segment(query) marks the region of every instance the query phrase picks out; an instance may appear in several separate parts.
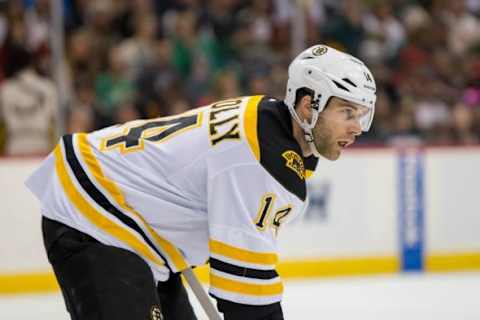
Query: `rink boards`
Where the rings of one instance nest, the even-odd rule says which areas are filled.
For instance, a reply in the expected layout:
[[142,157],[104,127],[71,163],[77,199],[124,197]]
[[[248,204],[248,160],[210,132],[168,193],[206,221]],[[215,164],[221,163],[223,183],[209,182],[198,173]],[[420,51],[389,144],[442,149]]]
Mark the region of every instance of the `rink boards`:
[[[336,162],[321,160],[315,174],[309,181],[310,205],[303,216],[280,230],[279,236],[281,259],[279,270],[283,278],[300,277],[313,277],[385,273],[405,271],[446,271],[480,269],[480,200],[478,195],[480,187],[480,147],[438,147],[421,149],[355,149],[347,152]],[[24,180],[41,160],[29,158],[2,158],[0,163],[1,220],[0,231],[0,293],[48,291],[58,289],[43,251],[39,222],[38,204],[23,186]],[[200,268],[199,275],[206,280],[206,270]]]

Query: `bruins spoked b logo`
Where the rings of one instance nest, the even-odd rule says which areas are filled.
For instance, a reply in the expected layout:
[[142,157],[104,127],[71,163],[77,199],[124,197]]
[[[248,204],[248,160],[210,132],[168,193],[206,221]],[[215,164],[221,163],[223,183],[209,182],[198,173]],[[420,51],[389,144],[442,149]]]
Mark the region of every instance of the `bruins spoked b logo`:
[[164,318],[161,312],[161,310],[159,306],[155,305],[151,308],[150,316],[151,320],[164,320]]
[[328,48],[324,46],[318,46],[314,48],[313,47],[312,54],[316,56],[320,56],[324,54],[328,51]]
[[300,179],[304,180],[305,178],[305,169],[302,157],[299,154],[292,150],[286,150],[282,155],[283,157],[286,161],[285,166],[292,170],[297,174]]

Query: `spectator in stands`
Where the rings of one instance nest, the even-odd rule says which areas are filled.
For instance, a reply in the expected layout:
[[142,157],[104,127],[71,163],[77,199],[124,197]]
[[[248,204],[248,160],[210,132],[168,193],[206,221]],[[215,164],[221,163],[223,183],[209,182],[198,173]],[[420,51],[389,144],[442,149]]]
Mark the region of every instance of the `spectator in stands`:
[[471,109],[468,108],[465,104],[461,103],[457,103],[453,108],[452,113],[452,139],[454,143],[459,144],[473,144],[479,142],[479,137],[475,135],[473,128],[475,118],[474,117]]
[[[185,94],[175,92],[180,86],[181,77],[173,65],[172,60],[172,53],[171,42],[166,39],[160,39],[155,42],[154,49],[153,60],[150,65],[146,65],[141,71],[136,83],[137,87],[141,89],[141,94],[139,94],[136,102],[141,117],[148,118],[152,118],[171,114],[169,107],[173,104],[171,100],[172,96],[184,95]],[[183,83],[186,90],[189,83]],[[198,61],[195,66],[199,65]]]
[[100,61],[98,53],[94,45],[94,39],[95,35],[85,28],[80,28],[73,32],[67,40],[68,48],[67,46],[66,55],[68,70],[68,75],[72,83],[76,82],[76,78],[88,80],[93,83],[97,75],[100,71]]
[[58,100],[55,88],[51,81],[38,73],[34,68],[33,57],[25,45],[26,31],[24,22],[20,20],[11,22],[5,45],[7,58],[6,73],[6,80],[0,85],[0,121],[4,125],[6,134],[5,149],[5,154],[13,156],[46,154],[50,151],[56,138],[55,130],[58,111]]
[[121,56],[118,47],[113,47],[109,53],[109,63],[108,68],[105,72],[98,74],[98,75],[95,81],[95,88],[97,97],[100,107],[100,113],[113,125],[116,112],[122,108],[124,104],[129,104],[133,101],[136,90],[133,82],[128,79],[127,74],[127,67],[125,62]]
[[[190,106],[203,105],[230,95],[225,92],[249,94],[259,91],[282,96],[287,64],[292,54],[293,27],[304,23],[306,43],[328,42],[368,61],[376,77],[379,94],[379,116],[372,131],[359,140],[368,143],[383,143],[387,140],[412,140],[433,143],[468,143],[480,139],[480,78],[477,65],[480,60],[480,2],[476,0],[388,1],[355,1],[313,0],[294,3],[288,0],[243,1],[237,0],[163,0],[97,0],[93,1],[68,1],[66,11],[66,37],[70,87],[74,98],[68,109],[78,123],[76,127],[71,121],[68,126],[79,129],[86,125],[89,113],[78,100],[88,91],[84,85],[78,86],[78,79],[88,79],[95,89],[93,100],[109,121],[93,121],[93,126],[110,124],[117,119],[128,119],[135,114],[148,118],[172,113],[166,106],[178,105],[179,111],[186,100]],[[14,26],[13,21],[29,21],[23,40],[48,53],[47,36],[49,13],[47,0],[34,0],[26,9],[21,1],[0,2],[0,43]],[[16,61],[7,61],[4,44],[0,50],[0,82],[5,68]],[[48,55],[43,55],[43,73],[48,65]],[[298,21],[298,9],[304,13],[303,21]]]
[[66,127],[67,133],[88,132],[100,127],[107,122],[99,112],[99,107],[96,100],[95,89],[92,82],[86,77],[77,77],[74,88],[75,95],[68,111],[67,120],[67,125]]
[[364,9],[363,2],[354,0],[343,0],[342,14],[333,18],[330,22],[325,31],[325,36],[328,42],[340,48],[342,48],[353,55],[358,55],[361,45],[365,38],[366,32],[363,25]]
[[25,18],[25,23],[28,30],[27,34],[28,48],[33,51],[38,49],[43,46],[47,45],[49,41],[49,32],[51,32],[50,22],[51,18],[50,13],[51,13],[50,2],[49,0],[35,0],[32,4],[26,11]]
[[119,54],[125,63],[127,68],[126,75],[129,80],[134,81],[138,78],[141,71],[149,65],[153,64],[155,45],[157,33],[157,22],[156,17],[152,14],[144,16],[134,16],[134,34],[133,36],[122,41],[119,46]]
[[232,69],[226,69],[226,70],[217,74],[213,86],[213,90],[214,96],[218,99],[222,100],[234,96],[241,96],[242,94],[240,90],[240,85],[238,75],[236,71]]
[[385,63],[389,62],[397,56],[399,50],[403,45],[405,41],[405,31],[403,26],[393,13],[392,4],[387,1],[376,1],[372,6],[372,11],[368,13],[363,21],[363,25],[367,34],[367,37],[361,46],[362,54],[365,57],[370,61],[375,60],[379,60],[379,62]]

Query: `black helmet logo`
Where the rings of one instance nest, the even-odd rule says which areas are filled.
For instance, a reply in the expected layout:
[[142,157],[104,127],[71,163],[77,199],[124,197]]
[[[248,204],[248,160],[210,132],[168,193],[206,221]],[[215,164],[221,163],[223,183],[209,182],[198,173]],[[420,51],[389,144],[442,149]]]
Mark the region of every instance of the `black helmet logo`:
[[315,47],[312,51],[312,54],[316,56],[320,56],[326,53],[328,49],[327,47],[323,46],[317,46],[319,47]]

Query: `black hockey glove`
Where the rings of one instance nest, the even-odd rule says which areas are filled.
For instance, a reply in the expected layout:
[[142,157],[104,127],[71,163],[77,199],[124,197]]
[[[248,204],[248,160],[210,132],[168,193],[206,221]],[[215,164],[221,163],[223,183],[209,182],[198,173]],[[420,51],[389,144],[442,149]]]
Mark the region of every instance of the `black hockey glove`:
[[224,320],[246,320],[244,319],[253,320],[284,320],[283,313],[280,303],[276,303],[268,305],[262,306],[256,306],[236,303],[221,299],[217,298],[217,302],[218,310],[224,314]]

